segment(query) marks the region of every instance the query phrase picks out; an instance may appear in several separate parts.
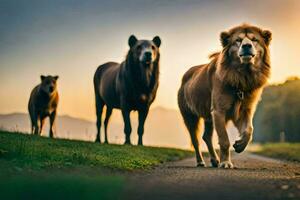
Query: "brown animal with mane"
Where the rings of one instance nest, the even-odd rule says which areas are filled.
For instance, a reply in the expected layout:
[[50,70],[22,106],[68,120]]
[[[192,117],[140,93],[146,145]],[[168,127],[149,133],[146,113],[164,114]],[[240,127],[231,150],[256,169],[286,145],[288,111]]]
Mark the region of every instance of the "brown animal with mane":
[[[236,141],[234,145],[235,151],[239,153],[243,151],[251,140],[253,132],[253,126],[252,121],[256,106],[260,98],[264,86],[267,82],[270,72],[269,46],[271,39],[271,32],[251,25],[244,24],[221,33],[220,38],[223,48],[221,52],[210,55],[210,63],[193,67],[186,72],[183,77],[181,86],[178,92],[178,104],[186,126],[190,134],[193,146],[194,146],[197,160],[197,166],[206,166],[199,149],[199,144],[197,136],[197,131],[200,117],[204,119],[205,130],[202,138],[206,142],[211,158],[212,167],[233,168],[229,150],[230,144],[226,128],[226,124],[231,119],[239,131],[240,135],[240,139]],[[212,139],[212,134],[214,127],[218,135],[220,148],[220,162],[213,146]]]
[[121,63],[109,62],[99,66],[94,75],[94,85],[96,106],[97,122],[97,131],[96,142],[101,142],[100,136],[102,115],[103,107],[106,106],[106,116],[104,121],[105,135],[105,143],[108,143],[107,128],[113,108],[121,109],[125,125],[124,130],[126,138],[125,139],[125,144],[131,144],[130,136],[131,132],[130,113],[133,110],[137,110],[139,123],[138,128],[138,144],[143,145],[142,139],[144,131],[144,125],[150,106],[155,99],[158,86],[159,72],[159,62],[160,56],[159,49],[161,42],[160,38],[157,36],[152,39],[154,40],[138,40],[133,34],[129,38],[128,43],[130,48],[125,61]]

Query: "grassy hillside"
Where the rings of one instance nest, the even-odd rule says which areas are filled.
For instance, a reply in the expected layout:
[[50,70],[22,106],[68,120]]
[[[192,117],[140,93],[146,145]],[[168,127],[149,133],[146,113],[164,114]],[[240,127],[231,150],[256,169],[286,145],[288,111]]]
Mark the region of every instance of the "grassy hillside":
[[0,132],[0,154],[1,158],[13,162],[16,166],[34,168],[56,167],[65,166],[84,165],[104,167],[116,169],[130,170],[137,169],[146,169],[159,163],[179,159],[191,155],[191,152],[182,150],[166,148],[145,147],[122,145],[104,145],[89,142],[62,140],[57,140],[41,137],[16,133]]
[[166,148],[145,147],[118,145],[103,145],[87,142],[52,139],[18,133],[12,133],[0,131],[0,199],[105,199],[118,199],[122,193],[122,189],[126,182],[124,173],[132,173],[136,170],[146,170],[160,163],[180,159],[192,155],[192,152],[182,150]]
[[300,143],[265,143],[267,144],[263,144],[261,147],[256,153],[266,156],[276,158],[285,160],[294,161],[300,162]]

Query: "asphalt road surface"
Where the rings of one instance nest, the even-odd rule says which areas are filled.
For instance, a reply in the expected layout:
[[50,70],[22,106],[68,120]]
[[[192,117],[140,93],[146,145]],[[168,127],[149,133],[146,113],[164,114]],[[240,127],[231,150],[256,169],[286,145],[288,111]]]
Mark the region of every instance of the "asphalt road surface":
[[[294,199],[300,199],[300,164],[276,160],[255,155],[249,153],[233,154],[232,160],[235,167],[234,169],[221,169],[208,167],[206,168],[195,168],[195,158],[189,158],[181,161],[168,163],[146,172],[140,172],[128,177],[128,183],[125,189],[122,199],[165,200],[191,199],[224,200],[228,199],[231,200],[239,199],[243,200]],[[209,163],[206,158],[206,163]]]

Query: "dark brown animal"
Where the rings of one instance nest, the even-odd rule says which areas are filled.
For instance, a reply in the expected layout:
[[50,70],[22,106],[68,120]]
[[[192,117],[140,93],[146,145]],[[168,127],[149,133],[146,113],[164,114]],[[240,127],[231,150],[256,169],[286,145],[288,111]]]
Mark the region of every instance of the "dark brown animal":
[[58,76],[45,76],[41,75],[41,83],[34,88],[31,93],[29,101],[28,106],[31,122],[31,132],[35,134],[41,134],[46,117],[50,117],[50,125],[49,136],[53,138],[54,132],[54,128],[57,109],[59,98],[57,88],[57,82]]
[[[233,28],[228,31],[221,33],[220,37],[223,48],[221,52],[210,55],[211,60],[210,63],[193,67],[186,72],[183,77],[181,86],[178,93],[178,104],[186,126],[190,134],[195,151],[198,166],[205,166],[199,147],[197,132],[200,117],[204,119],[205,130],[202,138],[206,142],[211,158],[211,163],[213,167],[232,168],[229,149],[230,145],[226,129],[226,124],[231,119],[240,133],[240,139],[236,141],[234,145],[235,151],[239,153],[243,151],[251,140],[253,131],[252,119],[263,88],[266,83],[270,73],[269,45],[271,40],[271,32],[254,26],[244,24]],[[212,135],[214,127],[218,135],[220,148],[220,164],[212,143]]]
[[133,34],[129,38],[128,43],[130,48],[125,61],[121,63],[109,62],[99,66],[94,75],[94,85],[96,106],[97,122],[97,133],[96,142],[101,142],[100,136],[101,128],[101,122],[103,107],[106,106],[106,116],[104,121],[105,135],[105,143],[108,143],[107,132],[107,128],[113,108],[121,109],[125,125],[124,130],[126,138],[125,140],[125,144],[131,144],[130,136],[131,132],[130,113],[133,110],[137,110],[139,115],[138,136],[138,144],[142,146],[143,142],[142,139],[144,131],[144,125],[150,106],[155,99],[158,86],[159,72],[159,62],[160,56],[159,49],[161,42],[160,38],[157,36],[152,39],[154,40],[138,40]]

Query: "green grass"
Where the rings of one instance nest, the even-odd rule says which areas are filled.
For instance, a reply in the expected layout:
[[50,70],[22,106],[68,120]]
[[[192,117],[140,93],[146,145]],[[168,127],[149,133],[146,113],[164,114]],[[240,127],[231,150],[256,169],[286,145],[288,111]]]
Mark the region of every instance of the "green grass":
[[148,170],[161,163],[181,159],[193,155],[192,152],[177,149],[120,145],[111,145],[97,144],[90,142],[86,142],[57,139],[51,139],[42,137],[10,132],[0,131],[0,199],[120,199],[127,178],[126,174],[133,173],[137,170]]
[[146,147],[123,145],[110,145],[98,144],[90,142],[74,141],[57,139],[53,139],[17,133],[2,132],[0,134],[0,158],[11,161],[13,163],[17,166],[28,168],[39,168],[71,166],[83,165],[96,166],[123,170],[148,169],[162,162],[176,160],[192,155],[192,152],[177,149],[150,147]]
[[259,150],[255,152],[255,153],[270,157],[287,160],[291,161],[295,161],[300,162],[300,143],[266,143],[268,144],[263,144]]

